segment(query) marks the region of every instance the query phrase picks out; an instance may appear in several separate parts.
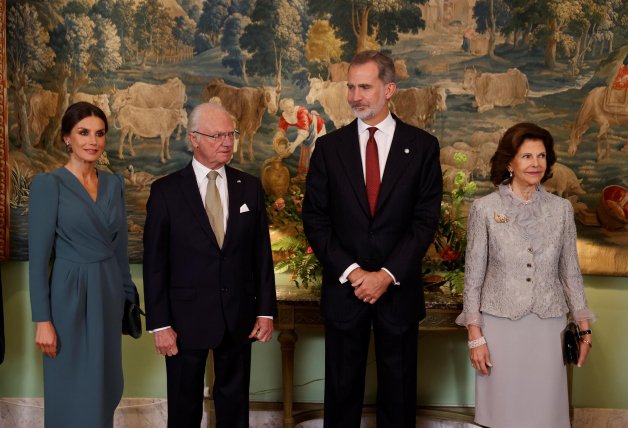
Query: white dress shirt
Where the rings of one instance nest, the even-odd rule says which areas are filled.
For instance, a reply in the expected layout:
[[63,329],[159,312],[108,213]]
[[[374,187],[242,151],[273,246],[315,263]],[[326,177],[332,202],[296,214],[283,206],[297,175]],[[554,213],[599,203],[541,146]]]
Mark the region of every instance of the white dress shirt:
[[[396,126],[396,122],[389,112],[387,117],[381,122],[375,125],[368,125],[359,118],[357,120],[358,131],[360,151],[364,179],[366,185],[366,146],[370,135],[368,128],[373,126],[378,128],[374,135],[375,140],[377,144],[379,167],[380,175],[380,182],[382,180],[387,159],[391,146]],[[348,281],[348,275],[355,269],[360,267],[357,263],[353,263],[345,270],[339,279],[341,285]],[[383,267],[381,268],[390,275],[395,285],[399,285],[394,276],[387,268]]]
[[[380,181],[382,179],[387,159],[391,146],[396,125],[396,122],[390,113],[383,121],[378,124],[373,126],[379,129],[373,134],[377,144],[380,176]],[[358,118],[358,129],[360,152],[365,183],[366,183],[366,159],[366,147],[369,136],[368,128],[372,127]]]

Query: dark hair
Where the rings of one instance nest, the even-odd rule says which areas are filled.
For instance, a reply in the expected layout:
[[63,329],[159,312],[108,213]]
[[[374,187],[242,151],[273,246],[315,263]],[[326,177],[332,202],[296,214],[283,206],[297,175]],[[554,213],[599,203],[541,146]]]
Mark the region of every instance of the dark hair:
[[64,113],[61,123],[61,137],[69,135],[76,124],[87,117],[95,116],[99,118],[104,122],[105,128],[105,134],[108,130],[108,122],[105,114],[99,107],[87,102],[78,102],[69,106]]
[[512,181],[508,169],[508,165],[517,153],[520,147],[526,139],[541,140],[545,146],[547,168],[541,180],[542,184],[552,176],[551,169],[556,161],[556,155],[554,149],[554,141],[549,131],[532,123],[519,123],[507,129],[501,138],[495,153],[490,160],[491,166],[490,176],[492,183],[496,186],[502,183],[509,183]]
[[375,62],[378,68],[378,77],[385,83],[395,82],[395,68],[393,60],[388,56],[378,51],[372,50],[367,50],[356,54],[350,62],[349,69],[354,65],[361,65],[370,62]]

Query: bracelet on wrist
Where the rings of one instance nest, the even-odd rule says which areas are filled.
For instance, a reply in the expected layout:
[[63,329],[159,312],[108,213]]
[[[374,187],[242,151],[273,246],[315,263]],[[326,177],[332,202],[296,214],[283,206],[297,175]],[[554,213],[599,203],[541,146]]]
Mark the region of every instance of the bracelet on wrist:
[[580,338],[580,341],[586,343],[591,349],[592,347],[592,342],[586,339],[582,338]]
[[481,336],[480,338],[468,341],[468,345],[469,349],[473,349],[483,345],[487,343],[484,336]]

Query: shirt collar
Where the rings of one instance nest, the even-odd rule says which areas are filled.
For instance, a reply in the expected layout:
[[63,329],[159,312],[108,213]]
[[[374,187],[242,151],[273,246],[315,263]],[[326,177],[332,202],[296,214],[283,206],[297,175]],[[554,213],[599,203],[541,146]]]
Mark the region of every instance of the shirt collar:
[[371,125],[367,124],[358,117],[358,133],[361,134],[367,131],[368,128],[374,126],[380,131],[391,136],[394,132],[396,123],[390,112],[389,112],[387,116],[384,120],[379,123],[375,125]]
[[[205,179],[208,173],[212,170],[201,163],[193,157],[192,161],[192,165],[197,182],[200,183]],[[224,165],[219,168],[215,169],[219,174],[222,179],[226,178],[226,171]]]

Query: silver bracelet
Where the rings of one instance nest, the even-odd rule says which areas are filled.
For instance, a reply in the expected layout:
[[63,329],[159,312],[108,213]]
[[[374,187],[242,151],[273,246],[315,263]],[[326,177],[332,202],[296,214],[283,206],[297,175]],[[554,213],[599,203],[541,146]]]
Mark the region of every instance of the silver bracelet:
[[468,345],[469,349],[473,349],[483,345],[487,343],[484,336],[474,340],[468,341]]

